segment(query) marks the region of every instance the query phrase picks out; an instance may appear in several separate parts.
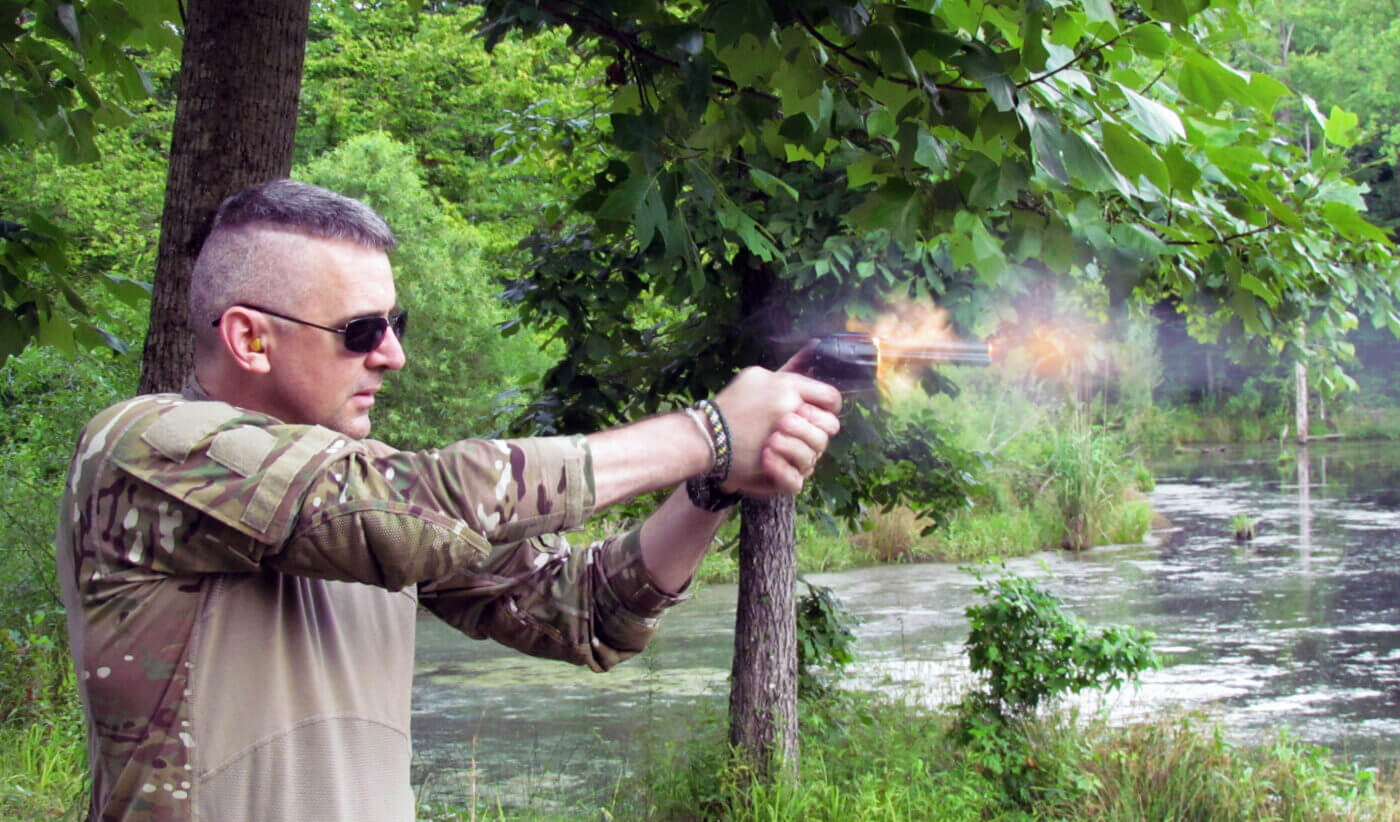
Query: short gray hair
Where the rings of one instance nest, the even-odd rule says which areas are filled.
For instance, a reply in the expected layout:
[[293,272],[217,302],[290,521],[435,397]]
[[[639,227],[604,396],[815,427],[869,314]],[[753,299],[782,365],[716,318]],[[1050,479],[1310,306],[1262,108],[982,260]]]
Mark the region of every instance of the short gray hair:
[[280,178],[252,186],[227,197],[220,206],[193,269],[189,288],[189,319],[198,340],[208,337],[213,322],[230,306],[240,302],[266,302],[268,293],[279,294],[276,303],[304,298],[303,283],[297,272],[286,267],[310,239],[346,240],[370,249],[391,250],[398,244],[390,227],[375,211],[361,202],[311,184]]

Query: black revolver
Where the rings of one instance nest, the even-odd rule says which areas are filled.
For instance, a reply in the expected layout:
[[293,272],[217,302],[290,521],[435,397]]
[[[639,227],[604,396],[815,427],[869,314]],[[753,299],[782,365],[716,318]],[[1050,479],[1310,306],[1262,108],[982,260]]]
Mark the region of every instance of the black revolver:
[[874,386],[882,363],[924,363],[929,365],[946,364],[986,366],[992,363],[992,344],[948,341],[926,342],[891,341],[860,332],[833,332],[820,337],[813,347],[809,361],[810,375],[845,392],[868,389]]

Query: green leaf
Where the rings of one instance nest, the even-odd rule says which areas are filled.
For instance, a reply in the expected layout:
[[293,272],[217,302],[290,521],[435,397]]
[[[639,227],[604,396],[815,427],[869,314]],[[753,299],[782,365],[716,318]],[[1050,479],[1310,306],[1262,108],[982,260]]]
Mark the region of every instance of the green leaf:
[[1257,103],[1247,78],[1215,59],[1196,51],[1186,51],[1183,57],[1183,63],[1178,74],[1178,88],[1183,96],[1210,112],[1218,111],[1225,102]]
[[1084,7],[1086,20],[1091,23],[1114,22],[1116,17],[1110,0],[1084,0]]
[[1114,226],[1110,233],[1119,249],[1130,254],[1141,262],[1151,262],[1171,254],[1171,247],[1149,229],[1137,224],[1119,224]]
[[1062,149],[1064,142],[1064,136],[1057,121],[1049,113],[1027,106],[1021,106],[1018,110],[1031,131],[1032,146],[1036,163],[1055,180],[1064,185],[1069,185],[1070,179],[1062,158]]
[[645,175],[634,173],[611,191],[596,212],[596,218],[603,221],[632,222],[651,186],[652,179]]
[[879,55],[882,69],[888,74],[903,75],[907,78],[917,80],[921,75],[909,55],[900,36],[893,26],[885,24],[867,26],[855,43],[856,47]]
[[1278,306],[1278,296],[1268,286],[1253,275],[1246,272],[1240,277],[1239,286],[1263,300],[1272,309]]
[[51,313],[46,316],[41,315],[39,325],[38,344],[52,346],[63,353],[71,355],[77,353],[72,329],[67,318],[56,313]]
[[1359,123],[1359,119],[1357,115],[1334,105],[1331,110],[1324,128],[1324,134],[1327,141],[1344,148],[1350,148],[1355,142],[1351,135]]
[[751,167],[749,171],[749,176],[760,190],[772,197],[776,197],[779,191],[784,193],[795,202],[801,200],[798,191],[790,185],[779,178],[760,169]]
[[1128,121],[1140,132],[1155,142],[1165,144],[1178,140],[1184,140],[1186,135],[1183,124],[1178,114],[1157,101],[1148,98],[1125,86],[1118,85],[1129,106]]
[[1171,39],[1162,26],[1156,23],[1151,22],[1138,25],[1132,28],[1125,37],[1129,43],[1136,48],[1141,55],[1149,58],[1158,59],[1164,58],[1169,52],[1171,48]]
[[1253,96],[1262,111],[1271,113],[1276,105],[1278,100],[1293,93],[1289,87],[1275,78],[1263,73],[1252,73],[1249,79],[1250,88]]
[[925,168],[929,169],[936,176],[941,176],[948,169],[948,157],[946,149],[941,141],[920,126],[917,138],[917,147],[914,152],[914,161]]
[[1181,150],[1180,146],[1172,145],[1161,155],[1170,174],[1172,186],[1179,195],[1190,196],[1195,190],[1202,177],[1202,172],[1199,166]]
[[865,230],[888,230],[893,237],[903,241],[912,241],[917,235],[921,218],[920,200],[912,186],[900,179],[893,179],[868,194],[862,202],[849,213],[853,224]]
[[1162,193],[1170,192],[1172,179],[1166,165],[1156,153],[1127,129],[1115,123],[1105,122],[1102,127],[1103,137],[1103,150],[1116,169],[1128,180],[1135,182],[1141,178],[1145,178]]
[[854,189],[860,188],[872,182],[882,182],[889,177],[889,172],[877,170],[877,166],[884,165],[883,159],[871,154],[864,154],[857,161],[848,165],[846,169],[848,187]]
[[1390,240],[1386,232],[1368,222],[1355,209],[1341,203],[1333,202],[1325,202],[1320,209],[1328,224],[1349,239],[1389,244]]
[[985,87],[998,111],[1010,111],[1017,106],[1017,93],[1015,84],[1006,73],[997,57],[989,52],[973,51],[954,58],[953,63],[961,68],[976,81]]
[[117,353],[123,353],[129,349],[129,344],[107,331],[90,323],[82,322],[76,328],[74,334],[75,341],[87,349],[106,348]]
[[1100,147],[1086,134],[1074,131],[1063,133],[1062,155],[1066,169],[1073,178],[1078,178],[1087,189],[1094,191],[1117,190],[1127,196],[1131,196],[1135,193],[1130,185],[1114,168]]
[[768,3],[757,3],[750,0],[727,0],[729,1],[716,3],[709,15],[709,21],[714,25],[716,42],[737,44],[743,39],[747,39],[754,47],[768,39],[773,25],[773,20]]
[[27,337],[18,317],[7,308],[0,304],[0,366],[2,366],[9,357],[17,355],[22,351],[27,341]]
[[650,246],[658,230],[667,220],[667,212],[658,189],[654,187],[648,187],[636,213],[635,229],[639,248],[645,249]]

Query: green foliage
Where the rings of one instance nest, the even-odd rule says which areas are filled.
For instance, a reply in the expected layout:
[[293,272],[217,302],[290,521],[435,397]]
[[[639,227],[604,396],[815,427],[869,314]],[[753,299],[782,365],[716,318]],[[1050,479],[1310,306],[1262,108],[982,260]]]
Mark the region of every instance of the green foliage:
[[847,820],[975,820],[995,818],[1000,799],[995,784],[957,760],[943,740],[949,720],[942,714],[865,695],[837,700],[804,700],[799,704],[802,758],[798,776],[771,784],[752,779],[745,766],[730,754],[723,723],[707,716],[677,728],[682,733],[661,738],[642,760],[638,775],[625,781],[607,815],[616,820],[789,820],[843,822]]
[[[164,0],[137,3],[124,0],[94,0],[80,4],[47,0],[5,3],[0,15],[0,88],[0,157],[25,159],[38,149],[65,165],[95,162],[108,147],[100,137],[101,130],[131,125],[134,115],[122,104],[143,102],[154,90],[147,68],[164,52],[178,48],[178,37],[170,24],[179,18],[178,4]],[[23,197],[5,198],[0,206],[0,365],[34,341],[71,352],[75,346],[123,348],[126,343],[108,330],[105,304],[83,295],[83,273],[71,260],[88,228],[83,222],[64,222],[58,210],[32,207]],[[133,285],[119,276],[102,281],[116,296],[131,295]]]
[[604,815],[615,820],[887,820],[891,822],[1055,819],[1070,822],[1125,822],[1141,820],[1220,820],[1228,822],[1265,819],[1326,821],[1395,819],[1400,809],[1394,784],[1334,760],[1321,750],[1285,737],[1249,747],[1229,742],[1221,727],[1197,717],[1165,718],[1123,727],[1058,712],[1020,725],[1037,769],[1037,802],[1026,809],[1005,792],[1004,783],[969,761],[967,748],[947,743],[957,717],[946,711],[859,693],[840,700],[804,700],[800,705],[803,760],[797,779],[770,785],[753,782],[729,755],[723,722],[707,714],[678,726],[665,744],[653,736],[652,747],[639,760],[639,774],[624,780]]
[[983,676],[983,688],[974,695],[972,703],[990,710],[993,716],[1006,719],[1026,717],[1055,698],[1089,688],[1110,689],[1134,680],[1141,671],[1159,667],[1159,661],[1150,648],[1152,633],[1121,626],[1108,626],[1093,634],[1081,620],[1064,611],[1059,600],[1034,581],[1005,573],[991,581],[978,574],[979,584],[973,591],[987,600],[966,609],[971,628],[966,646],[972,671]]
[[[539,222],[541,205],[560,197],[560,185],[576,172],[567,146],[581,141],[580,133],[594,128],[592,109],[599,91],[580,79],[602,72],[567,48],[561,35],[543,37],[527,45],[505,44],[488,55],[471,33],[480,9],[450,6],[433,13],[416,13],[409,3],[364,4],[340,1],[313,8],[297,134],[297,160],[308,163],[357,136],[381,130],[410,147],[425,184],[450,203],[480,232],[482,249],[497,263],[523,234]],[[502,154],[497,144],[511,146]]]
[[[1394,91],[1400,84],[1400,12],[1392,3],[1369,0],[1254,0],[1249,9],[1265,24],[1231,48],[1241,64],[1267,71],[1318,102],[1300,100],[1289,106],[1291,113],[1305,122],[1305,139],[1314,144],[1327,140],[1349,148],[1363,178],[1374,184],[1367,198],[1380,223],[1394,231],[1400,224],[1400,195],[1393,180],[1395,167],[1400,158],[1400,98]],[[1327,112],[1324,122],[1312,122],[1315,113]]]
[[483,257],[481,236],[423,185],[411,149],[380,132],[358,136],[309,165],[303,174],[310,181],[362,200],[381,213],[395,230],[401,246],[391,255],[400,292],[399,302],[412,312],[407,340],[409,366],[386,382],[376,420],[376,436],[406,448],[423,448],[493,431],[498,394],[522,386],[533,370],[543,369],[543,354],[526,334],[503,339],[498,327],[507,317],[493,296],[497,286]]
[[1228,741],[1220,727],[1190,715],[1129,726],[1118,731],[1096,726],[1088,732],[1087,754],[1075,763],[1090,775],[1097,787],[1093,795],[1043,808],[1045,817],[1091,818],[1108,822],[1149,819],[1208,819],[1223,822],[1247,822],[1260,819],[1297,820],[1393,820],[1400,812],[1392,789],[1378,784],[1374,774],[1338,761],[1325,749],[1301,743],[1285,733],[1255,746],[1242,746]]
[[[760,311],[789,313],[798,325],[819,322],[837,299],[857,311],[885,289],[943,301],[962,328],[986,328],[996,319],[990,301],[1047,277],[1102,281],[1114,297],[1178,298],[1191,314],[1197,334],[1231,336],[1293,355],[1301,322],[1335,383],[1345,379],[1325,358],[1346,349],[1340,337],[1363,311],[1384,322],[1394,312],[1393,265],[1385,234],[1362,219],[1361,189],[1345,177],[1346,116],[1314,116],[1325,141],[1305,147],[1295,124],[1273,115],[1291,92],[1275,79],[1230,68],[1216,53],[1248,26],[1230,0],[1204,7],[1153,3],[1122,14],[1108,4],[991,4],[945,1],[928,10],[897,3],[809,3],[777,7],[724,3],[602,2],[581,11],[568,3],[493,0],[482,19],[489,46],[509,32],[565,27],[611,62],[611,160],[573,202],[585,225],[554,225],[532,239],[534,299],[524,296],[526,310],[552,324],[594,318],[593,344],[567,353],[572,374],[633,345],[633,317],[623,310],[648,295],[698,307],[700,316],[672,328],[671,350],[749,352],[755,345],[733,326]],[[757,270],[780,285],[761,287],[782,306],[733,305]],[[582,282],[612,292],[593,306],[573,294]]]
[[1064,611],[1059,600],[1031,580],[1005,573],[990,582],[979,574],[979,584],[973,591],[986,599],[965,609],[971,626],[966,646],[971,670],[982,679],[959,706],[960,718],[954,737],[965,747],[968,760],[1001,781],[1008,796],[1021,806],[1079,796],[1095,790],[1095,782],[1076,768],[1071,757],[1043,757],[1025,731],[1027,721],[1060,697],[1092,688],[1111,689],[1136,680],[1140,672],[1161,666],[1150,646],[1152,633],[1123,626],[1109,626],[1092,633],[1083,621]]
[[1064,532],[1064,520],[1053,506],[1037,500],[1025,506],[1014,504],[1000,510],[989,506],[954,514],[933,536],[933,548],[929,553],[939,560],[953,562],[980,562],[1032,554],[1038,551],[1056,548]]
[[797,664],[799,697],[813,698],[831,695],[842,673],[854,659],[852,648],[855,642],[854,627],[857,619],[836,597],[831,589],[802,580],[807,590],[797,601]]
[[[1086,550],[1098,542],[1113,541],[1111,523],[1114,513],[1123,503],[1123,492],[1131,470],[1121,460],[1121,447],[1109,433],[1080,424],[1054,431],[1050,435],[1046,467],[1057,506],[1064,523],[1063,546],[1071,550]],[[1141,538],[1142,531],[1132,538]]]
[[[18,220],[0,243],[0,269],[18,273],[0,309],[0,363],[32,340],[70,355],[81,349],[122,352],[143,333],[149,301],[149,282],[154,265],[165,175],[165,148],[173,106],[154,105],[135,113],[127,126],[102,131],[94,138],[102,154],[92,163],[68,164],[49,146],[0,148],[0,204],[0,216]],[[3,318],[9,310],[22,324],[18,336],[9,333]],[[170,60],[152,60],[158,80],[174,68]]]

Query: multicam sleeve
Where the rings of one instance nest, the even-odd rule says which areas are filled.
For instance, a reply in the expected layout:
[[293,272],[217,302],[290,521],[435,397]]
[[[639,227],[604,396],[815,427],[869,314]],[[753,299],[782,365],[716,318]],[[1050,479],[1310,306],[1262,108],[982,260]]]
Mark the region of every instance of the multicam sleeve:
[[642,650],[654,634],[661,611],[684,598],[684,594],[670,594],[655,588],[642,561],[638,533],[634,531],[576,550],[559,534],[497,547],[485,562],[468,572],[456,572],[419,587],[420,602],[436,615],[473,638],[489,638],[531,655],[567,661],[601,672]]
[[582,438],[543,438],[510,441],[466,440],[436,451],[400,452],[372,443],[321,471],[303,495],[298,521],[290,539],[265,561],[285,573],[348,579],[393,589],[447,576],[461,568],[474,568],[491,556],[493,544],[511,543],[577,526],[592,509],[593,497],[588,449]]
[[287,425],[217,402],[189,402],[166,396],[139,399],[115,409],[112,421],[86,437],[78,456],[81,498],[93,501],[83,530],[104,546],[99,571],[105,575],[126,569],[164,574],[237,573],[269,568],[292,574],[356,581],[396,590],[487,559],[493,543],[514,541],[575,526],[591,511],[594,499],[588,449],[582,437],[503,441],[467,440],[437,451],[400,452],[373,441],[357,442],[322,427]]

